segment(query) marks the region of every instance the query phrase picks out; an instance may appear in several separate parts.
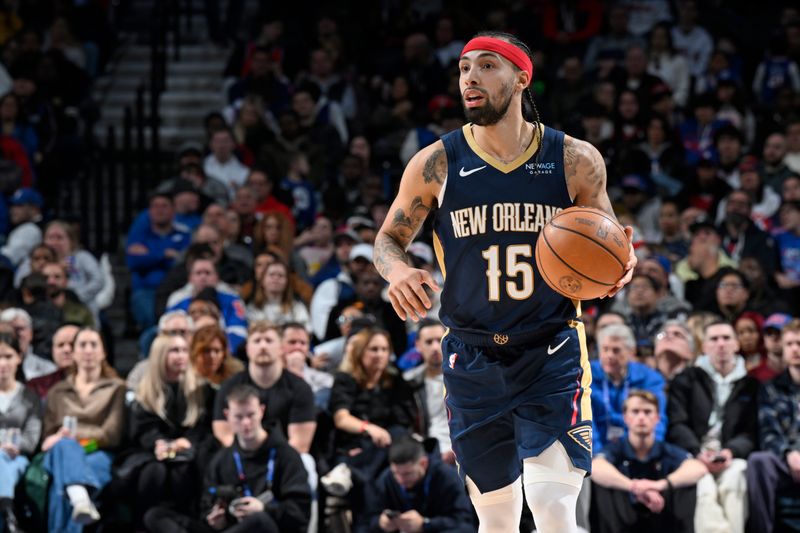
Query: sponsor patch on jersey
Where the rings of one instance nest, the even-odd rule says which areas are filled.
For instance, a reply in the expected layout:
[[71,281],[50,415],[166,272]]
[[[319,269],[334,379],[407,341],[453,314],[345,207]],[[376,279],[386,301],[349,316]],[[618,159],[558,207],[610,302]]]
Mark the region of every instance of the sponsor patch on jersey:
[[525,169],[531,174],[537,173],[538,174],[553,174],[556,169],[556,162],[552,161],[548,162],[525,163]]
[[590,452],[592,449],[592,429],[590,425],[582,425],[578,427],[570,429],[567,433],[578,445]]

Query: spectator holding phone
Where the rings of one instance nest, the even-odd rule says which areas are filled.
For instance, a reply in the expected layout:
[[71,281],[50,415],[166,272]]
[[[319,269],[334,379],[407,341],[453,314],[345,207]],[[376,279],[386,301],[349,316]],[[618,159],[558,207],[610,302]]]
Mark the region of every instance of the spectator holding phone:
[[308,526],[311,499],[306,470],[299,455],[288,443],[279,428],[264,430],[262,423],[266,406],[260,401],[260,393],[253,385],[237,384],[226,393],[224,413],[235,438],[233,444],[217,453],[206,468],[204,505],[200,520],[179,513],[164,507],[155,507],[145,514],[145,524],[151,533],[168,533],[229,531],[239,533],[305,533]]
[[188,510],[195,497],[199,479],[197,464],[203,464],[205,459],[203,452],[209,450],[213,436],[211,432],[211,412],[213,408],[213,393],[190,364],[188,344],[184,336],[160,334],[152,343],[145,373],[137,388],[136,399],[131,407],[130,435],[137,448],[128,458],[127,463],[137,474],[131,481],[135,483],[134,507],[139,518],[149,509],[167,500],[177,507]]
[[757,440],[757,421],[753,414],[757,411],[758,381],[747,374],[744,358],[738,353],[739,345],[734,328],[729,323],[717,321],[704,328],[703,355],[698,358],[694,367],[689,367],[675,377],[670,386],[668,411],[669,421],[668,441],[691,452],[705,465],[709,472],[697,485],[697,531],[743,533],[745,524],[747,496],[745,473],[747,466],[746,457],[755,449]]
[[389,449],[389,467],[381,474],[376,483],[376,494],[369,532],[423,531],[428,532],[471,533],[475,531],[471,508],[464,485],[453,468],[441,461],[435,439],[429,439],[424,442],[410,436],[404,436],[395,441]]

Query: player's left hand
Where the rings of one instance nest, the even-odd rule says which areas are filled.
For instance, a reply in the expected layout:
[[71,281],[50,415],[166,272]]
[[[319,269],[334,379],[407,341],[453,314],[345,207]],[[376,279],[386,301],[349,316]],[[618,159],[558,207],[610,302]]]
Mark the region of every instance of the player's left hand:
[[628,282],[630,282],[635,268],[638,262],[633,245],[633,228],[630,226],[625,226],[624,230],[629,242],[629,256],[628,261],[625,267],[625,272],[623,276],[607,294],[600,298],[610,298],[617,294]]
[[417,511],[412,509],[401,514],[395,519],[395,523],[399,529],[401,531],[405,533],[420,533],[423,531],[424,519]]

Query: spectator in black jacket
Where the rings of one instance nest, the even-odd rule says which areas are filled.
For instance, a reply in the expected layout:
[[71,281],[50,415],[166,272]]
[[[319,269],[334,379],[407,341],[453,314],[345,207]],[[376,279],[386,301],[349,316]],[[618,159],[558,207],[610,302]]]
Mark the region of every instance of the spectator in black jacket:
[[195,490],[198,481],[196,464],[204,464],[210,454],[208,450],[213,440],[211,425],[212,391],[197,374],[190,363],[188,343],[181,335],[161,335],[157,336],[151,346],[146,372],[138,386],[130,417],[130,434],[136,450],[127,457],[125,464],[137,471],[134,503],[140,517],[150,508],[167,501],[177,504],[179,509],[189,512],[191,503],[198,495]]
[[688,367],[671,382],[668,407],[669,423],[668,440],[695,455],[710,472],[699,481],[697,489],[697,512],[696,523],[699,530],[740,533],[744,531],[746,504],[745,471],[747,467],[746,458],[756,446],[756,421],[753,415],[757,408],[758,381],[748,375],[743,358],[738,354],[739,346],[734,329],[729,323],[717,321],[704,328],[703,355],[697,359],[694,367]]
[[369,499],[373,496],[372,485],[380,472],[387,466],[387,450],[395,437],[415,430],[418,417],[410,388],[389,363],[391,345],[388,332],[370,328],[362,330],[350,338],[341,371],[335,375],[329,405],[335,427],[334,440],[336,466],[319,480],[327,493],[339,497],[349,496],[356,525],[364,525],[367,517],[365,511],[370,508]]
[[259,392],[252,386],[244,384],[235,387],[227,394],[225,414],[236,437],[233,445],[218,452],[207,467],[204,484],[205,494],[202,519],[198,520],[162,507],[153,508],[144,516],[148,531],[156,533],[228,531],[238,533],[305,533],[309,522],[311,497],[307,481],[307,474],[299,455],[286,441],[279,428],[267,432],[262,425],[265,409],[259,398]]
[[761,451],[752,453],[748,460],[747,477],[750,517],[748,524],[748,531],[772,531],[775,520],[776,496],[780,490],[800,486],[800,420],[797,416],[797,407],[800,402],[800,320],[795,319],[780,330],[784,361],[788,367],[785,371],[762,387],[759,395],[758,424]]
[[475,531],[470,504],[463,483],[454,469],[440,461],[435,439],[429,439],[425,442],[430,450],[419,441],[409,436],[398,439],[389,449],[390,466],[381,474],[376,483],[376,496],[373,511],[370,515],[370,532],[416,531],[448,533],[471,533]]

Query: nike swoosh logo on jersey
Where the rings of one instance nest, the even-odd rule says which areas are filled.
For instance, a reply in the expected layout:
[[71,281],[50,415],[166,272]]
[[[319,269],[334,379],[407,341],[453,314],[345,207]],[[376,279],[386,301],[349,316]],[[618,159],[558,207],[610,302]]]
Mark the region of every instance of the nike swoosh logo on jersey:
[[569,337],[567,337],[559,344],[554,348],[552,348],[549,344],[547,351],[548,355],[551,355],[558,351],[569,339]]
[[466,177],[487,167],[485,165],[483,166],[466,171],[463,166],[460,170],[458,174],[462,177]]

